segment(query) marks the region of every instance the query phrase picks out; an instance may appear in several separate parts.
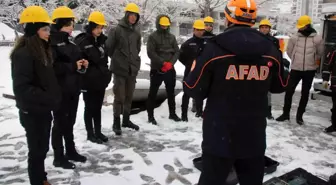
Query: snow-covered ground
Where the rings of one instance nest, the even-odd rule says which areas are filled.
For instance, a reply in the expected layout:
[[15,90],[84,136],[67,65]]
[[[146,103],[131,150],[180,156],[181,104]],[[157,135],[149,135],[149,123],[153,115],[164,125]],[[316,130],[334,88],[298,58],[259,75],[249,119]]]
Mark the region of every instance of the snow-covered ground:
[[[50,148],[46,162],[46,169],[48,173],[48,177],[53,185],[61,184],[82,185],[90,185],[94,184],[105,185],[115,184],[120,185],[139,185],[143,184],[152,185],[166,184],[179,185],[191,185],[197,183],[200,173],[192,164],[192,159],[200,155],[202,135],[202,120],[194,117],[193,113],[189,113],[189,122],[176,123],[168,120],[168,108],[166,103],[154,111],[160,126],[154,126],[147,123],[147,113],[143,112],[132,116],[132,120],[141,127],[139,132],[124,129],[121,137],[115,136],[111,129],[113,119],[111,106],[104,107],[102,111],[103,132],[109,137],[109,143],[102,145],[94,144],[86,141],[86,134],[83,117],[83,100],[80,101],[74,134],[77,150],[88,157],[88,162],[84,164],[77,163],[77,170],[65,170],[53,167],[52,163],[53,157],[53,152]],[[322,129],[329,125],[331,103],[310,100],[304,118],[307,122],[305,126],[300,127],[294,122],[278,123],[274,121],[269,121],[267,131],[267,155],[280,162],[278,169],[274,174],[265,176],[265,180],[275,176],[281,175],[298,167],[302,167],[312,173],[325,178],[336,172],[334,161],[336,161],[336,137],[322,133]],[[28,185],[27,162],[27,148],[24,130],[19,122],[17,109],[14,101],[0,97],[0,184],[13,185]],[[8,57],[11,47],[0,47],[0,94],[11,89],[10,62]],[[283,95],[274,95],[273,100],[274,107],[273,115],[280,116],[283,99]],[[145,46],[141,50],[142,69],[149,69]],[[176,98],[177,115],[181,113],[181,93]],[[295,118],[295,112],[298,102],[298,96],[294,97],[292,118]],[[184,67],[179,62],[175,65],[178,74],[183,74]]]

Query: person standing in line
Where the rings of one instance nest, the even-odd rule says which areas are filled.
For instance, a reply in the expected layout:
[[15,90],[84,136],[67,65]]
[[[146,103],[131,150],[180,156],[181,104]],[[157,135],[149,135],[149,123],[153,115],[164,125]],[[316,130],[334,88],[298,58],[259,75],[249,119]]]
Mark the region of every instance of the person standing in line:
[[174,66],[179,56],[179,48],[176,39],[174,35],[170,33],[170,28],[171,22],[169,17],[165,15],[159,15],[156,19],[156,26],[157,30],[149,35],[148,39],[147,48],[147,52],[148,56],[151,61],[150,80],[150,88],[148,96],[147,106],[148,118],[148,122],[154,124],[152,125],[157,125],[157,122],[154,117],[154,110],[155,102],[158,90],[163,81],[165,83],[168,100],[169,114],[169,119],[173,120],[176,122],[182,121],[176,114],[175,94],[176,76],[176,72]]
[[224,24],[227,28],[224,32],[211,39],[206,45],[200,56],[193,62],[190,73],[184,82],[184,89],[191,97],[203,99],[207,98],[203,119],[202,166],[202,171],[198,185],[224,185],[231,170],[235,168],[240,185],[262,185],[264,174],[264,157],[266,146],[266,138],[267,92],[281,93],[285,90],[287,74],[284,67],[281,54],[276,46],[260,32],[252,28],[257,18],[257,3],[253,0],[230,0],[227,4],[224,11],[226,19]]
[[281,122],[286,120],[290,120],[290,111],[292,102],[292,98],[295,92],[295,90],[299,82],[302,80],[302,84],[301,97],[297,111],[296,116],[296,120],[297,124],[302,125],[304,124],[303,117],[309,98],[309,94],[310,90],[315,74],[324,51],[324,43],[322,37],[318,35],[316,31],[312,26],[312,21],[310,17],[306,15],[299,17],[297,23],[298,33],[292,36],[288,42],[287,51],[288,56],[292,59],[290,75],[289,84],[285,94],[283,111],[282,115],[275,120]]
[[129,3],[125,9],[125,16],[121,19],[116,27],[110,30],[106,44],[108,54],[111,59],[110,69],[114,75],[113,76],[113,91],[114,95],[113,112],[114,115],[113,130],[117,136],[122,134],[120,119],[120,114],[123,114],[122,127],[133,129],[137,131],[141,128],[130,120],[131,108],[136,79],[141,63],[141,59],[139,55],[141,48],[141,35],[138,29],[139,15],[140,11],[138,6],[133,3]]
[[[193,25],[193,37],[189,39],[181,45],[180,51],[179,60],[185,67],[184,76],[184,80],[188,75],[193,62],[202,51],[202,50],[204,46],[204,41],[203,37],[205,30],[205,25],[203,20],[196,20]],[[182,115],[181,117],[182,121],[188,121],[188,112],[189,100],[190,98],[188,94],[184,93],[183,93],[181,109],[182,109]],[[199,100],[202,101],[203,103],[203,100]]]
[[61,91],[57,81],[53,67],[52,53],[49,41],[51,19],[45,9],[39,6],[29,6],[23,10],[20,16],[19,24],[25,24],[24,29],[24,35],[18,39],[10,55],[13,90],[15,97],[16,105],[19,110],[19,114],[20,122],[26,132],[27,143],[28,147],[28,174],[31,185],[50,185],[47,179],[47,175],[44,162],[49,148],[50,132],[52,120],[52,116],[51,112],[57,109],[61,100]]
[[[273,36],[272,36],[270,32],[271,32],[272,25],[268,19],[264,19],[260,21],[259,27],[259,31],[264,34],[271,40],[272,40],[276,47],[280,50],[280,47],[279,40]],[[268,113],[267,118],[270,120],[274,120],[274,118],[272,114],[272,96],[270,92],[268,94]]]
[[107,38],[102,32],[105,26],[107,25],[103,14],[98,11],[93,11],[89,16],[88,21],[88,25],[85,26],[85,32],[80,34],[76,37],[74,41],[80,48],[85,59],[89,61],[89,66],[83,78],[83,84],[82,88],[83,96],[85,104],[84,119],[85,125],[87,132],[87,139],[92,142],[100,144],[109,140],[101,131],[101,124],[102,120],[101,115],[101,111],[105,94],[105,90],[111,80],[111,73],[108,68],[108,58],[107,51],[105,45]]
[[[212,17],[208,16],[204,18],[205,27],[205,31],[203,35],[203,39],[205,40],[205,43],[210,39],[215,36],[216,36],[213,32],[214,23],[214,19]],[[196,117],[201,117],[203,113],[203,101],[195,101],[195,99],[192,99],[192,107],[191,111],[196,113]]]
[[[76,165],[68,161],[70,160],[85,163],[87,159],[85,156],[79,154],[76,149],[74,139],[73,128],[76,121],[77,110],[78,106],[81,87],[81,79],[83,74],[88,66],[88,61],[81,56],[80,48],[73,43],[69,38],[74,28],[74,19],[75,17],[73,11],[69,8],[65,6],[62,6],[55,9],[52,14],[52,20],[56,23],[52,25],[50,40],[53,52],[54,64],[54,69],[60,86],[62,90],[62,101],[59,109],[54,112],[54,124],[52,130],[52,146],[54,150],[54,158],[53,165],[56,167],[60,167],[66,169],[75,169]],[[65,142],[65,149],[66,153],[64,154],[63,138]]]

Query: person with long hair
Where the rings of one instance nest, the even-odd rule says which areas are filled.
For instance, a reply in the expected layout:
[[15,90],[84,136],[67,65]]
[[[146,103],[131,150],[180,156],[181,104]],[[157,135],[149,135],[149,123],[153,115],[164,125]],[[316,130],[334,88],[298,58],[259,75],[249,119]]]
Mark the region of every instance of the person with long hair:
[[80,34],[76,37],[74,41],[80,48],[82,52],[85,59],[89,61],[89,66],[84,76],[82,89],[85,106],[84,119],[85,125],[87,132],[87,139],[92,142],[100,144],[109,140],[101,131],[101,111],[107,85],[110,83],[112,74],[108,68],[108,56],[107,51],[105,46],[105,42],[107,38],[102,32],[105,26],[107,25],[103,14],[98,11],[93,11],[89,16],[88,20],[88,24],[85,28],[85,32]]
[[[76,119],[78,105],[81,86],[81,78],[83,74],[88,66],[88,61],[81,56],[80,48],[73,43],[69,38],[74,28],[74,19],[75,17],[73,11],[67,7],[63,6],[55,9],[52,15],[52,20],[56,23],[52,25],[50,40],[53,52],[54,63],[54,67],[59,84],[62,90],[62,101],[59,109],[54,112],[54,124],[52,130],[52,146],[54,150],[54,158],[53,165],[56,167],[60,167],[66,169],[74,169],[76,166],[68,160],[79,162],[86,162],[86,157],[79,154],[75,147],[73,129]],[[65,147],[66,155],[64,153],[63,138],[65,142]]]
[[53,67],[52,51],[49,45],[50,25],[52,22],[46,10],[39,6],[30,6],[23,10],[20,16],[20,24],[25,24],[24,29],[24,35],[18,39],[14,48],[10,56],[12,71],[13,89],[17,106],[19,110],[19,115],[20,121],[26,132],[28,151],[28,173],[31,185],[50,185],[47,180],[44,163],[49,147],[50,132],[52,119],[52,111],[56,110],[61,100],[61,92],[57,82]]

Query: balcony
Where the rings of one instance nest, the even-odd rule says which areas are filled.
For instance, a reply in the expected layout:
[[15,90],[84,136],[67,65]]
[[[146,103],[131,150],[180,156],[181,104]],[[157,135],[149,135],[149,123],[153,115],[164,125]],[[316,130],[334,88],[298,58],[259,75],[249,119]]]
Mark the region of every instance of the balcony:
[[336,11],[336,3],[324,3],[320,6],[322,6],[321,11],[321,13],[335,13]]

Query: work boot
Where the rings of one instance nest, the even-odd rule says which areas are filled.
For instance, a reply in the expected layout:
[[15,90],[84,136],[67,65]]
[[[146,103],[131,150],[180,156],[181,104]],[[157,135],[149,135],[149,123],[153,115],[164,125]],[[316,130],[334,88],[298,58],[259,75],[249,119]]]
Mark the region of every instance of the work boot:
[[335,132],[336,130],[336,128],[332,125],[324,129],[324,132],[329,133]]
[[122,127],[133,129],[137,131],[140,129],[138,125],[134,124],[131,120],[130,122],[130,114],[126,113],[123,115],[123,118]]
[[272,106],[268,106],[268,114],[267,119],[270,120],[274,120],[274,118],[272,114]]
[[43,184],[44,185],[51,185],[48,181],[44,181]]
[[73,161],[85,163],[87,159],[85,156],[81,155],[76,151],[75,147],[71,147],[73,148],[67,149],[65,157],[67,160],[71,160]]
[[97,133],[99,134],[96,134],[96,138],[97,138],[103,142],[104,142],[104,143],[108,141],[108,137],[101,133]]
[[170,119],[176,122],[180,122],[182,120],[175,114],[177,113],[174,113],[169,115],[169,119]]
[[197,111],[195,116],[198,118],[203,117],[203,111],[197,110],[199,111]]
[[55,158],[53,162],[53,164],[55,167],[59,167],[65,169],[75,169],[76,167],[76,165],[70,162],[66,159],[64,157],[62,158]]
[[302,125],[304,124],[303,117],[303,113],[297,112],[296,119],[297,124]]
[[290,119],[289,114],[285,113],[282,114],[282,115],[277,118],[276,117],[276,121],[282,122],[288,120],[289,122]]
[[88,135],[87,137],[87,141],[88,140],[94,143],[101,144],[103,143],[101,139],[100,139],[94,135]]
[[148,120],[148,122],[154,125],[157,125],[158,124],[154,117],[149,117]]
[[115,134],[119,136],[122,135],[121,125],[120,121],[120,117],[116,116],[118,117],[114,117],[113,130],[115,133]]

